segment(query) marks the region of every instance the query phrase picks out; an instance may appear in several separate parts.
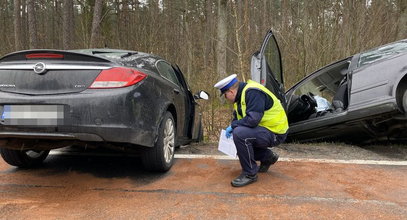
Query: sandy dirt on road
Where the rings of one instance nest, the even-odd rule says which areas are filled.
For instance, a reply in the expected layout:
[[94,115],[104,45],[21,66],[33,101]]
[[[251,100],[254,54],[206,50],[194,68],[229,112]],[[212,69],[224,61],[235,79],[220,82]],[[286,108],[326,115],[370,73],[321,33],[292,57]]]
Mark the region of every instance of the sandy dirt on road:
[[277,162],[268,173],[260,174],[258,182],[243,188],[230,187],[230,181],[240,173],[240,167],[237,161],[206,159],[177,159],[175,165],[169,172],[162,174],[145,172],[137,167],[139,163],[132,158],[84,157],[67,157],[55,156],[46,160],[43,167],[33,170],[22,170],[11,167],[0,161],[0,212],[3,219],[192,219],[265,219],[280,218],[315,219],[324,216],[330,218],[370,219],[374,218],[389,219],[399,219],[407,216],[407,184],[407,168],[403,166],[381,166],[334,164],[302,162]]
[[[314,143],[306,144],[286,143],[272,148],[270,148],[282,157],[291,158],[302,158],[325,159],[354,160],[379,160],[402,161],[407,161],[407,145],[371,145],[359,146],[340,143]],[[217,150],[217,143],[211,143],[207,144],[193,144],[188,146],[184,146],[177,150],[176,153],[181,154],[209,154],[222,155],[222,153]]]

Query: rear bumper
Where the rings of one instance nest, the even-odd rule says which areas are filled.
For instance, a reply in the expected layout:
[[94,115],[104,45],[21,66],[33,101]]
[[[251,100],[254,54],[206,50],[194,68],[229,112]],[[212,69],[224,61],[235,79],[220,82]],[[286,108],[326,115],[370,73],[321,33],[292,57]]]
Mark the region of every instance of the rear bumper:
[[81,141],[102,142],[108,142],[127,143],[150,147],[152,146],[154,134],[151,132],[135,130],[131,128],[103,128],[99,127],[95,128],[73,127],[72,128],[73,131],[67,131],[72,129],[59,129],[62,130],[66,130],[66,131],[40,132],[25,128],[23,129],[5,129],[0,131],[0,138],[12,138],[35,139],[63,140],[77,140]]
[[0,121],[0,138],[52,139],[69,140],[109,142],[127,143],[149,147],[153,146],[156,136],[158,119],[155,117],[156,113],[151,110],[150,102],[146,101],[147,97],[141,96],[140,88],[129,87],[117,89],[92,89],[77,93],[60,95],[33,96],[0,92],[0,114],[3,114],[2,106],[7,105],[64,105],[64,116],[62,123],[53,126],[17,125],[8,125]]

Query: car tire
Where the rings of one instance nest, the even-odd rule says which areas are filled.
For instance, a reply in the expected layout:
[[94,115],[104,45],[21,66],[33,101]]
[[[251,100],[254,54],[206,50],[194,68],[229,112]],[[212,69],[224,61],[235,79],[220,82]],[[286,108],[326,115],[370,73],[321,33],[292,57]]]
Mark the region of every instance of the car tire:
[[407,114],[407,88],[404,92],[402,100],[402,106],[405,114],[406,112]]
[[22,150],[24,151],[4,148],[0,148],[0,152],[2,157],[8,164],[22,168],[29,168],[37,166],[41,164],[45,160],[49,153],[49,150],[43,150],[39,151],[33,150]]
[[172,167],[174,159],[174,155],[176,139],[176,128],[174,120],[172,115],[170,112],[166,112],[160,124],[158,133],[158,137],[154,147],[145,151],[142,157],[142,161],[145,168],[150,171],[165,172],[169,170]]

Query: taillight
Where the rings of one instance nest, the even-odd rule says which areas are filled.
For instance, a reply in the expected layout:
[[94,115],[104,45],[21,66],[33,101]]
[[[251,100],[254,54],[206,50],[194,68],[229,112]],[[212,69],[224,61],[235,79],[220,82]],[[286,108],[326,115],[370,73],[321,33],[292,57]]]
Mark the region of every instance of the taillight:
[[101,72],[95,80],[90,87],[90,88],[94,89],[117,88],[130,86],[135,84],[143,80],[147,75],[144,73],[133,69],[120,67],[116,67],[110,69],[104,70]]
[[59,59],[64,58],[64,55],[62,54],[46,53],[35,53],[33,54],[27,54],[26,57],[28,59],[35,59],[44,58]]

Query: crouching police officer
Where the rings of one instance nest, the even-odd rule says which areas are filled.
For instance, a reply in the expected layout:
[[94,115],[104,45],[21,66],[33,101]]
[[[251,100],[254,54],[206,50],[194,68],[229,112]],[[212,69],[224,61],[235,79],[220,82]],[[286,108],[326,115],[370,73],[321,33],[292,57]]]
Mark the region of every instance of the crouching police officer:
[[[257,172],[267,172],[270,166],[278,161],[279,155],[267,148],[278,145],[286,140],[288,125],[286,113],[279,100],[272,92],[262,85],[249,79],[246,83],[237,81],[237,75],[233,74],[215,84],[214,87],[218,88],[228,101],[234,104],[234,118],[230,126],[226,127],[226,135],[229,139],[233,132],[233,140],[236,146],[237,152],[242,169],[242,173],[231,182],[232,186],[237,187],[244,186],[257,181]],[[260,161],[260,168],[257,164],[256,161]]]

